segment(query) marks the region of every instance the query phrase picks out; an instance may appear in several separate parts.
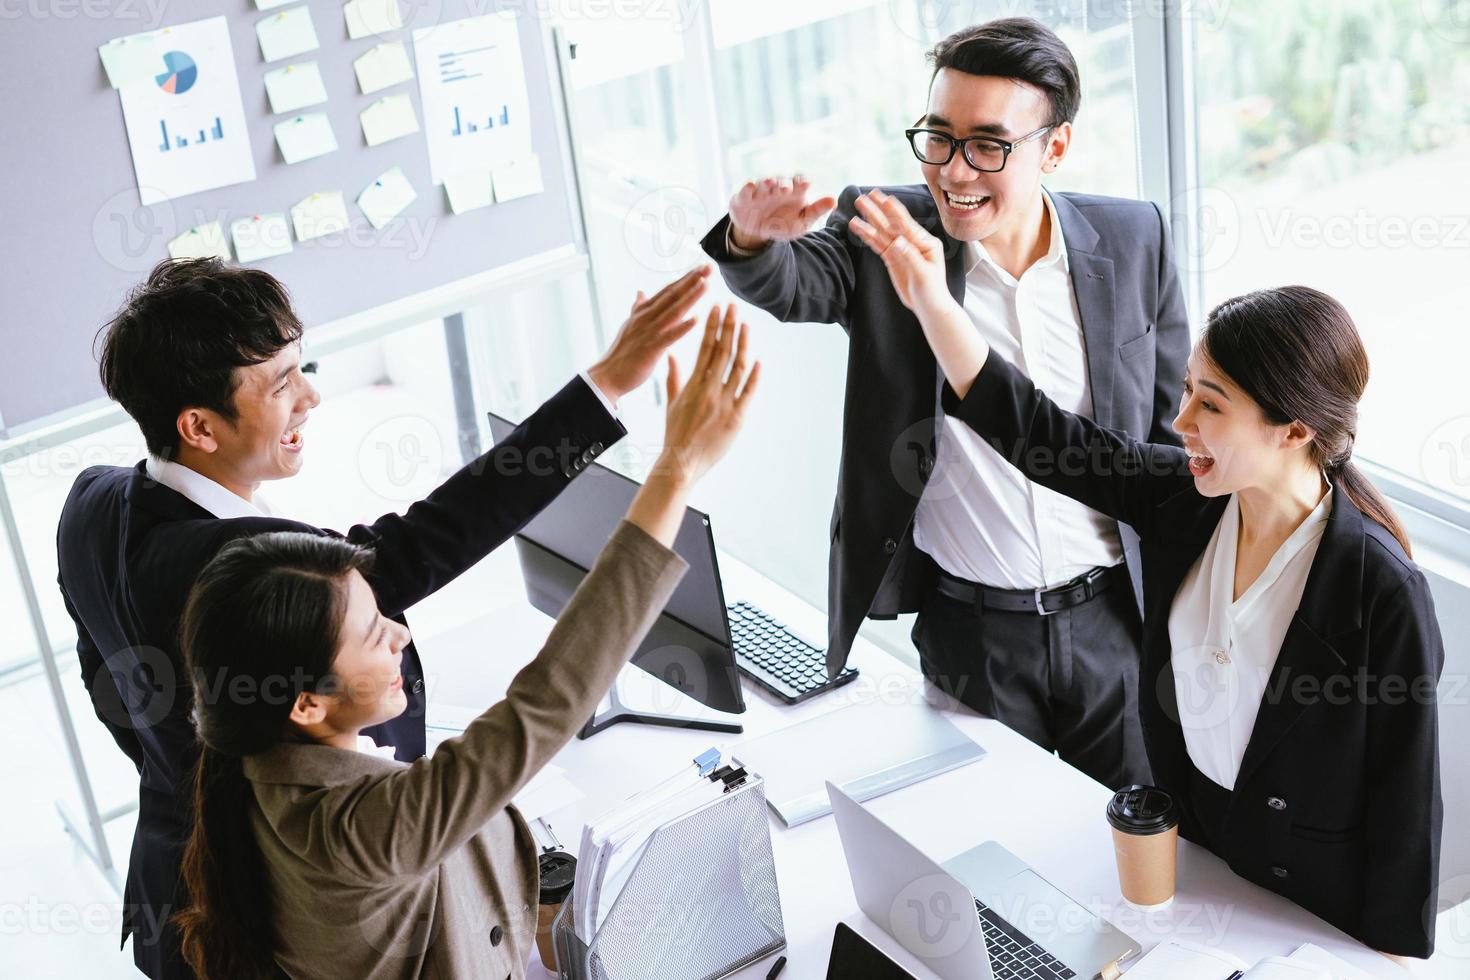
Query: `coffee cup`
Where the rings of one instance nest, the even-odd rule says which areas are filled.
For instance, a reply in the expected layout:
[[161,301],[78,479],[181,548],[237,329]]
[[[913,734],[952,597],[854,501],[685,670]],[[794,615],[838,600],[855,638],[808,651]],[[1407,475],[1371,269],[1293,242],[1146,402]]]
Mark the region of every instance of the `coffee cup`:
[[557,965],[552,925],[563,904],[572,891],[577,859],[566,851],[546,851],[539,856],[540,885],[536,941],[542,963],[548,971],[556,973]]
[[1117,791],[1107,804],[1106,815],[1111,827],[1119,879],[1123,897],[1129,904],[1141,909],[1160,908],[1171,902],[1175,891],[1177,844],[1180,808],[1173,796],[1161,788],[1134,784]]

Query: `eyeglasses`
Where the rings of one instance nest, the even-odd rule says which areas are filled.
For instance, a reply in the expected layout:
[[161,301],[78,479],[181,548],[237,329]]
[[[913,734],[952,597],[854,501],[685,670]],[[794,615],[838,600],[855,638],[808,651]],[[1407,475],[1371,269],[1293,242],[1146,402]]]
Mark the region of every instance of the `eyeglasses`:
[[905,131],[915,156],[925,164],[944,165],[952,159],[957,147],[962,148],[963,157],[970,166],[980,172],[998,172],[1003,169],[1012,151],[1017,147],[1050,131],[1053,127],[1048,125],[1010,142],[986,135],[956,139],[941,131],[923,128],[912,128]]

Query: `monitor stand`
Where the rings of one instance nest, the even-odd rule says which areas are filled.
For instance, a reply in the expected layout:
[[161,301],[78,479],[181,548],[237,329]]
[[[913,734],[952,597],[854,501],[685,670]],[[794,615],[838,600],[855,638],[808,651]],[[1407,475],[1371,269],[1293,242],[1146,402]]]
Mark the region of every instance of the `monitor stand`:
[[621,700],[619,686],[616,682],[609,691],[610,704],[607,710],[596,714],[584,726],[578,734],[578,738],[584,740],[614,725],[621,723],[630,723],[724,733],[743,733],[743,727],[740,723],[711,720],[688,715],[644,712],[630,707]]

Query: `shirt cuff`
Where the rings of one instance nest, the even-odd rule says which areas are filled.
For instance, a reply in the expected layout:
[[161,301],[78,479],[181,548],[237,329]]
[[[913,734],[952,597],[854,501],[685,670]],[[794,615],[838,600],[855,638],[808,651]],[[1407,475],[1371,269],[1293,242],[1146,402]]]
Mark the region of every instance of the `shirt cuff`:
[[728,223],[725,238],[725,248],[728,253],[739,258],[748,258],[760,254],[765,248],[749,249],[736,244],[733,237],[733,223]]
[[578,373],[582,379],[595,394],[613,419],[619,420],[617,409],[613,402],[608,397],[591,378],[589,373],[585,370]]

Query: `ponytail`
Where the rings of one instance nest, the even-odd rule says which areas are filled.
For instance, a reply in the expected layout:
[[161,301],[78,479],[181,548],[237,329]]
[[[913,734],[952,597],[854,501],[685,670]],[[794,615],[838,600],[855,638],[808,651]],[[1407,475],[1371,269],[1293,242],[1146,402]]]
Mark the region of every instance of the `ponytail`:
[[1363,514],[1383,527],[1398,541],[1406,556],[1412,559],[1412,549],[1408,533],[1389,504],[1363,472],[1348,460],[1338,468],[1329,471],[1329,475],[1339,487],[1345,491],[1351,501]]
[[195,774],[194,796],[195,820],[183,857],[182,883],[190,905],[175,915],[186,961],[200,980],[219,980],[226,977],[260,977],[276,975],[270,889],[250,818],[255,803],[252,787],[244,775],[241,760],[206,747],[201,750]]

